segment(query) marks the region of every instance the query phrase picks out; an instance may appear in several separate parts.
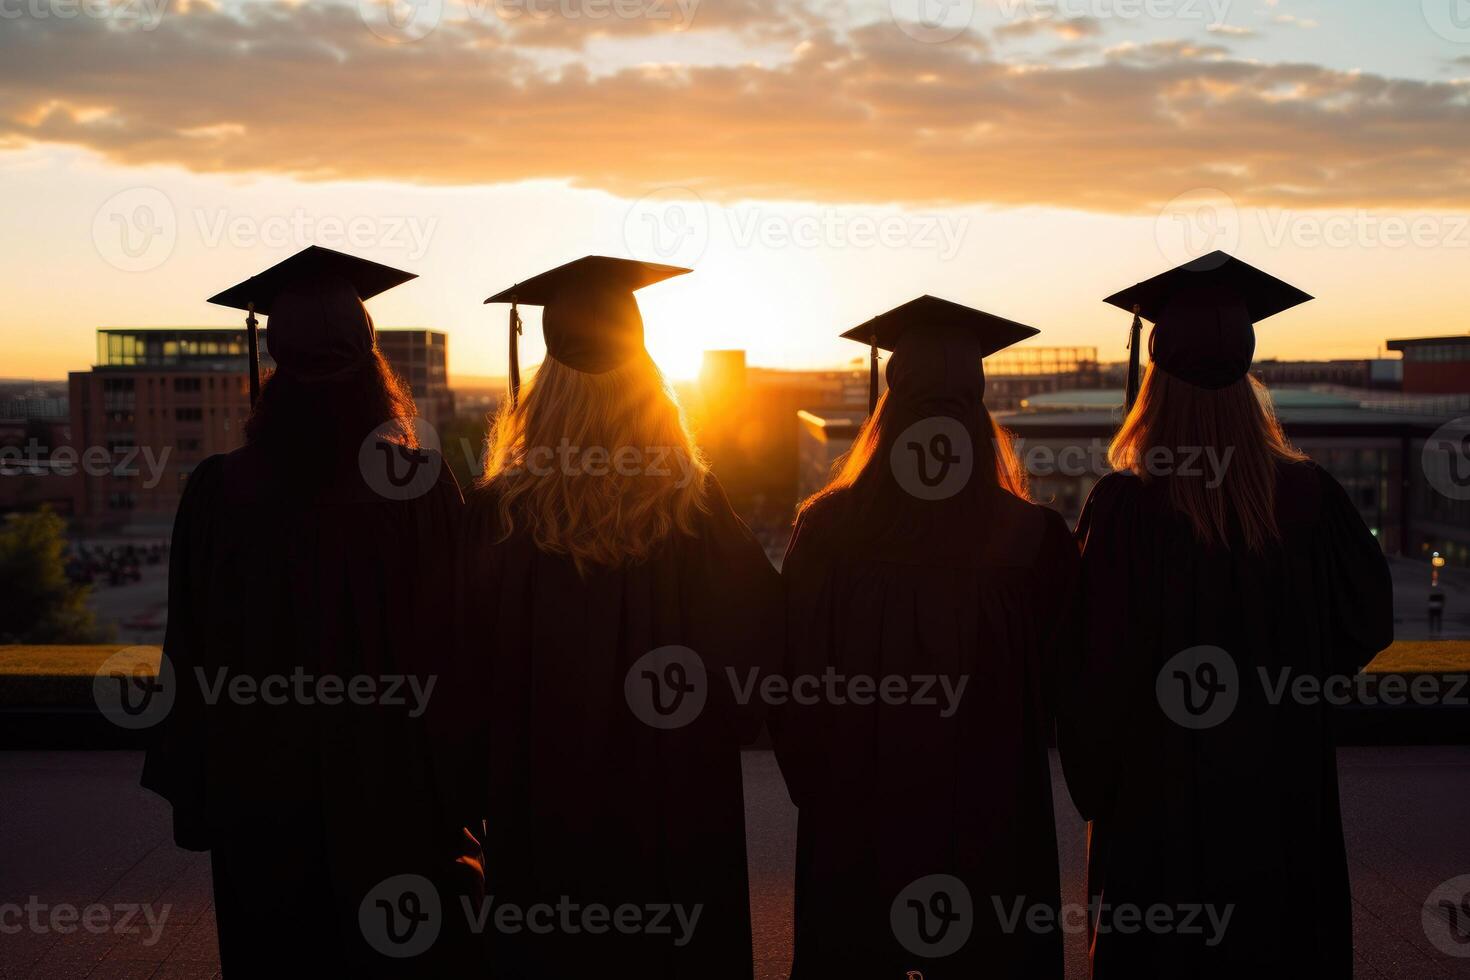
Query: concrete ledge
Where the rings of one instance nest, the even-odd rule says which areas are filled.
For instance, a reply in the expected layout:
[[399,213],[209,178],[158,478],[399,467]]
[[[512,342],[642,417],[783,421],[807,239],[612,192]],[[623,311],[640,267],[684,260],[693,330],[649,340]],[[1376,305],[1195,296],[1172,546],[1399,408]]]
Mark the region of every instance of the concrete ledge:
[[[111,658],[118,657],[112,668],[127,673],[156,674],[160,647],[109,644],[92,646],[0,646],[0,749],[129,749],[147,745],[148,731],[130,731],[114,725],[99,711],[93,698],[93,683],[99,669]],[[1414,684],[1436,685],[1439,691],[1470,700],[1470,641],[1400,641],[1379,655],[1352,687],[1353,703],[1332,709],[1340,745],[1470,745],[1470,708],[1454,705],[1413,703]],[[770,747],[764,730],[754,748]]]

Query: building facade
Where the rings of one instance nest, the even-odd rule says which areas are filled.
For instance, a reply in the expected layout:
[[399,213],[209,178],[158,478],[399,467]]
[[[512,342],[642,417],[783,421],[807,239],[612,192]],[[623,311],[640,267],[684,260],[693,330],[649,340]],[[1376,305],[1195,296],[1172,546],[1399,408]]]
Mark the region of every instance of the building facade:
[[[174,328],[98,330],[96,363],[89,371],[72,372],[68,378],[72,447],[76,460],[71,486],[72,512],[83,530],[157,534],[171,525],[182,489],[194,467],[206,457],[242,446],[249,405],[247,340],[244,329]],[[447,349],[444,334],[426,330],[378,331],[380,350],[412,386],[420,409],[436,426],[452,400],[447,387]],[[261,331],[262,371],[272,370],[267,331]]]
[[1393,340],[1387,342],[1388,349],[1403,353],[1403,378],[1402,389],[1405,393],[1422,394],[1459,394],[1470,393],[1470,335]]
[[446,425],[455,415],[454,395],[448,384],[448,363],[447,334],[425,329],[386,329],[376,332],[379,348],[401,378],[410,385],[420,416],[436,428]]

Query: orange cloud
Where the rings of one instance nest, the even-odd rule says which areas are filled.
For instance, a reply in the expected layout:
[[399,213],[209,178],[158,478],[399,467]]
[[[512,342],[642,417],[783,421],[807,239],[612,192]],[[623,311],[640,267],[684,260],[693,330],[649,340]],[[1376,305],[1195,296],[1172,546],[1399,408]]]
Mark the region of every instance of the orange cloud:
[[[122,164],[176,164],[201,172],[289,174],[309,179],[384,179],[435,184],[480,184],[546,177],[634,196],[665,186],[685,186],[714,199],[767,198],[825,201],[1050,205],[1119,212],[1145,211],[1197,187],[1219,187],[1243,205],[1470,207],[1470,85],[1404,80],[1298,64],[1271,65],[1235,60],[1219,45],[1166,43],[1112,49],[1101,62],[1077,67],[998,61],[983,38],[968,33],[946,44],[922,44],[887,22],[842,31],[805,24],[788,60],[777,64],[629,67],[599,75],[584,66],[547,67],[495,19],[446,21],[417,43],[388,44],[365,29],[353,6],[248,4],[234,14],[200,3],[165,16],[155,31],[129,30],[97,20],[15,20],[0,33],[0,146],[47,142],[86,146]],[[771,32],[793,23],[783,9],[763,5]],[[680,34],[661,42],[677,56]]]

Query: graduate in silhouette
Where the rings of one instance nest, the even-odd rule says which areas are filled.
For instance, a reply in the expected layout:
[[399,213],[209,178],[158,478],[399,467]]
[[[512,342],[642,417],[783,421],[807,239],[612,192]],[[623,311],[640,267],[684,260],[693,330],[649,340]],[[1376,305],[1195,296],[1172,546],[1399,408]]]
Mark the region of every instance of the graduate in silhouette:
[[[1086,698],[1084,722],[1064,729],[1061,748],[1073,797],[1089,823],[1089,893],[1094,904],[1091,976],[1105,980],[1266,977],[1351,978],[1353,970],[1350,900],[1330,712],[1323,699],[1293,693],[1328,678],[1353,676],[1392,640],[1391,583],[1379,546],[1339,484],[1288,444],[1261,385],[1248,374],[1256,344],[1253,324],[1311,299],[1306,293],[1218,251],[1116,294],[1107,301],[1153,323],[1149,372],[1109,452],[1116,471],[1096,484],[1077,527],[1083,548],[1084,666],[1073,679]],[[1141,912],[1159,906],[1155,927],[1141,927]]]
[[[437,906],[457,912],[451,891],[475,877],[474,846],[452,824],[433,775],[429,720],[439,661],[451,642],[452,554],[462,498],[447,466],[413,440],[411,395],[380,354],[363,300],[414,277],[407,273],[313,246],[211,301],[268,315],[268,346],[276,364],[245,427],[245,447],[204,460],[191,473],[176,516],[170,553],[168,626],[163,651],[173,671],[172,706],[147,754],[142,782],[172,803],[176,843],[211,853],[221,959],[225,977],[420,975],[449,964],[470,942],[457,946],[455,920],[433,922],[439,938],[419,956],[400,959],[391,944],[414,924],[374,919],[379,899],[390,909]],[[408,874],[427,882],[414,897],[373,895],[381,882]]]
[[[886,369],[888,386],[828,486],[803,503],[783,566],[788,628],[786,678],[796,696],[772,719],[778,755],[799,815],[793,979],[913,976],[1061,978],[1063,969],[1058,864],[1048,752],[1058,668],[1078,566],[1077,549],[1061,516],[1027,500],[1026,477],[1010,441],[985,408],[982,358],[1038,332],[1032,328],[927,295],[891,310],[843,335],[872,347],[874,395],[879,348],[893,352]],[[1035,931],[1025,925],[1036,916],[1049,916],[1053,927]]]
[[678,406],[643,344],[643,326],[634,291],[689,270],[591,255],[519,283],[486,301],[542,306],[547,358],[492,424],[483,482],[468,495],[460,566],[465,657],[483,674],[472,690],[484,725],[473,737],[481,747],[480,794],[464,803],[467,822],[488,817],[486,880],[496,903],[527,912],[528,924],[487,928],[491,972],[520,980],[599,976],[749,980],[752,956],[740,746],[758,733],[762,703],[739,685],[769,674],[780,658],[780,580],[757,541],[734,513],[686,429]]

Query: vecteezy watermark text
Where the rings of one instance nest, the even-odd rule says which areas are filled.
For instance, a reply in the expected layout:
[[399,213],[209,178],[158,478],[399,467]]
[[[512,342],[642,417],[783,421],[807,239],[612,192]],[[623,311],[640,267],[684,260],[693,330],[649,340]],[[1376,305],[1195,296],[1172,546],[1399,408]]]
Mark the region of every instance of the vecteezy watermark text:
[[25,446],[0,446],[0,476],[53,476],[68,477],[80,474],[91,477],[122,477],[139,476],[146,470],[147,477],[141,484],[144,489],[152,489],[159,485],[164,475],[173,447],[168,445],[157,450],[150,446],[91,446],[80,450],[72,446],[44,447],[32,437]]
[[[722,674],[735,704],[742,707],[757,703],[770,707],[829,705],[836,706],[909,705],[936,709],[940,717],[948,719],[956,713],[967,688],[970,676],[933,673],[875,675],[843,672],[829,666],[821,674],[763,674],[758,666],[742,670],[727,665]],[[629,708],[640,721],[659,730],[679,729],[698,719],[710,697],[711,675],[699,653],[685,646],[668,645],[649,652],[633,663],[625,674],[624,691]]]
[[231,673],[227,667],[216,668],[212,677],[202,667],[195,667],[194,672],[205,702],[212,706],[223,700],[240,705],[263,704],[269,706],[295,705],[335,707],[339,705],[409,707],[408,717],[418,718],[425,712],[437,681],[434,675],[423,678],[410,674],[359,675],[313,674],[298,666],[289,674],[272,674],[261,676]]
[[1096,897],[1086,905],[1065,903],[1059,907],[1044,903],[1030,903],[1022,896],[1006,902],[999,896],[991,896],[994,910],[1003,931],[1013,933],[1023,930],[1043,934],[1059,931],[1065,934],[1084,934],[1092,921],[1096,933],[1178,935],[1201,936],[1206,947],[1214,948],[1222,941],[1235,909],[1234,904],[1221,907],[1206,903],[1152,904],[1145,906],[1128,903],[1107,903]]
[[791,704],[810,706],[817,704],[867,706],[877,704],[937,707],[941,718],[949,718],[956,712],[970,679],[968,675],[926,674],[896,675],[845,674],[830,666],[821,674],[804,674],[793,677],[771,674],[761,677],[759,668],[749,668],[742,680],[734,668],[727,668],[726,673],[737,702],[743,705],[757,701],[772,706]]
[[[554,901],[542,901],[525,904],[497,898],[493,893],[478,899],[461,894],[458,904],[469,933],[479,935],[491,932],[507,935],[640,935],[666,938],[675,948],[686,947],[692,939],[704,910],[703,904],[624,902],[612,905],[595,902],[584,902],[564,893]],[[401,959],[422,955],[434,944],[443,929],[447,913],[436,886],[426,878],[416,874],[403,874],[384,879],[367,892],[359,906],[359,925],[368,944],[385,956]]]
[[48,903],[33,895],[23,902],[0,903],[0,934],[11,935],[22,933],[70,935],[79,931],[95,935],[140,935],[146,925],[146,935],[140,940],[141,946],[150,947],[158,943],[171,909],[170,905],[155,906],[148,903],[117,903],[109,905],[98,903],[81,906],[65,903]]
[[610,933],[668,936],[675,947],[684,947],[691,941],[703,911],[703,905],[686,906],[678,903],[620,904],[613,906],[597,903],[580,903],[565,895],[559,897],[555,904],[545,902],[523,905],[496,900],[495,896],[487,895],[476,904],[469,896],[461,896],[461,903],[474,933],[483,933],[492,926],[496,932],[507,934],[526,932],[538,935],[598,935]]

